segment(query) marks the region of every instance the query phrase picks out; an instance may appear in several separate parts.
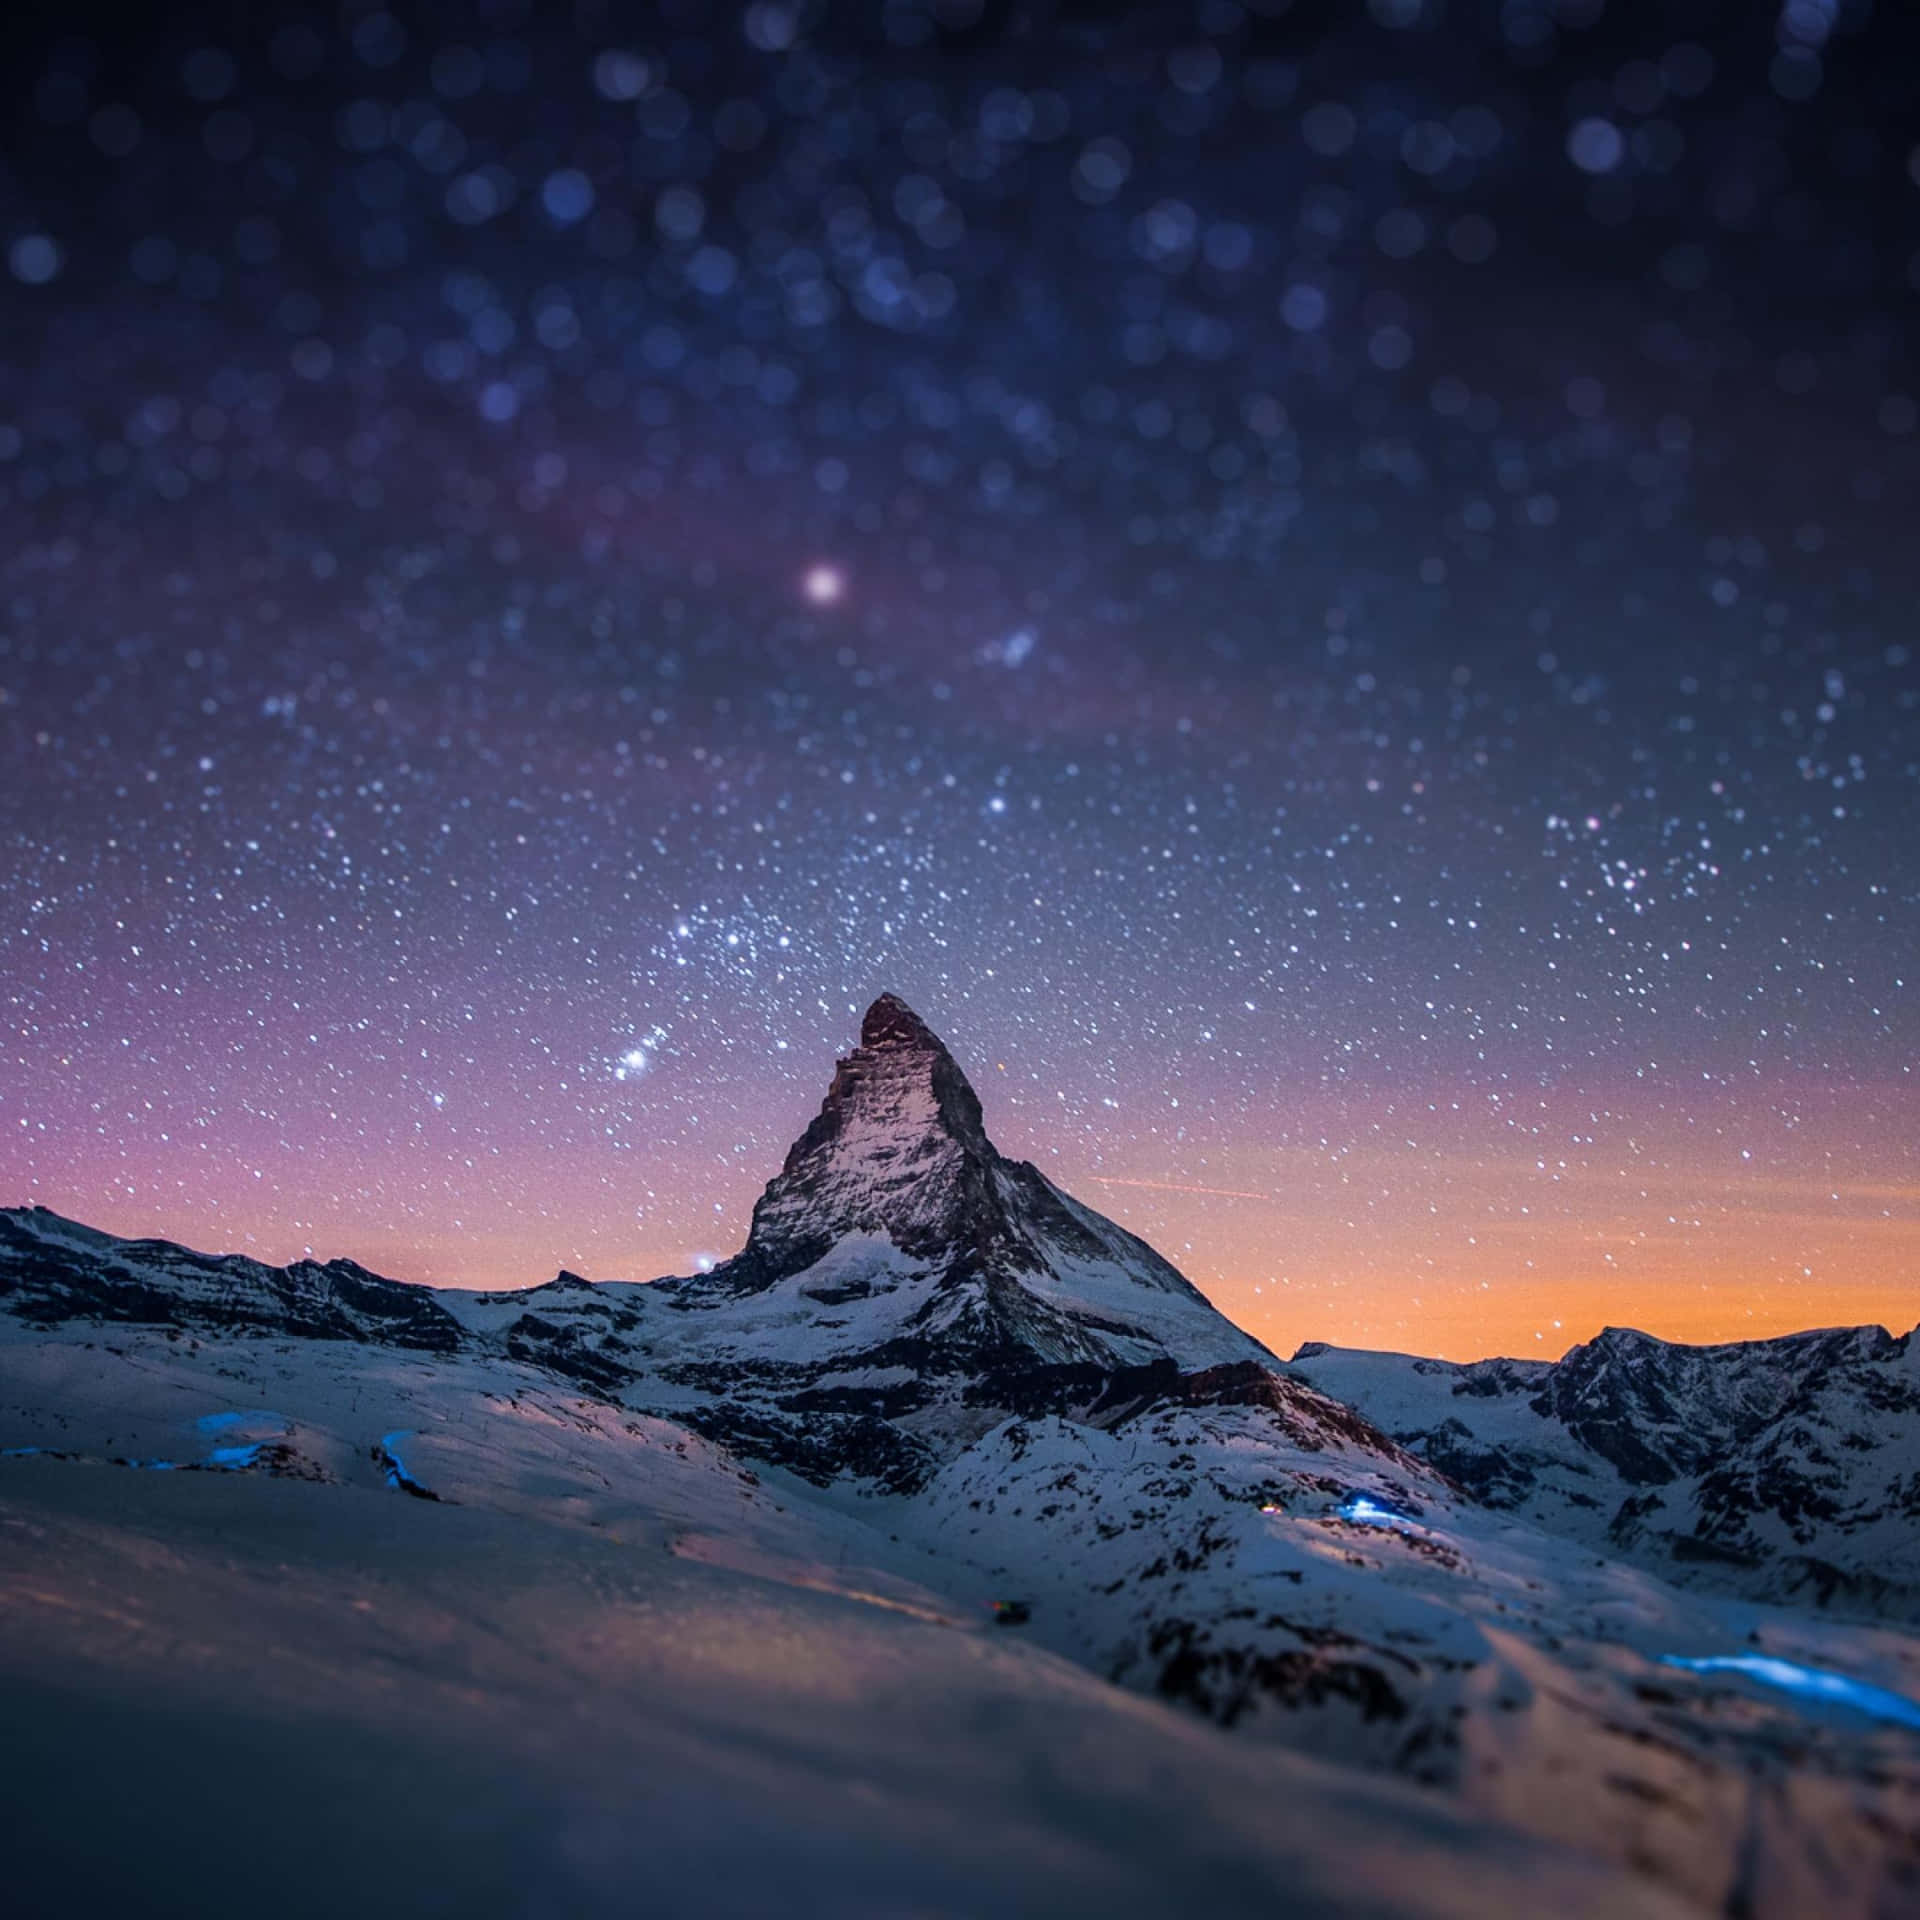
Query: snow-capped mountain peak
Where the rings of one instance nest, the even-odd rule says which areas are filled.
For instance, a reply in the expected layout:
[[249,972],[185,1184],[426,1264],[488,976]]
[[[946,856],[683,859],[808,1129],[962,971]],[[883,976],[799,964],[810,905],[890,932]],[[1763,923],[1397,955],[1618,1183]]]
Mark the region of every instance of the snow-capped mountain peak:
[[756,1205],[747,1246],[704,1281],[679,1283],[683,1300],[759,1294],[796,1280],[805,1296],[840,1312],[853,1300],[884,1293],[894,1301],[886,1329],[870,1329],[876,1344],[907,1334],[947,1349],[916,1357],[941,1369],[963,1352],[1025,1355],[1020,1364],[1136,1365],[1164,1357],[1192,1367],[1250,1359],[1277,1364],[1145,1242],[1065,1195],[1032,1165],[1003,1158],[987,1136],[980,1099],[946,1046],[902,999],[888,992],[873,1002],[863,1020],[859,1047],[840,1060],[822,1107]]
[[979,1098],[947,1049],[903,1000],[885,993],[866,1012],[858,1048],[840,1060],[819,1113],[789,1152],[782,1170],[757,1203],[747,1248],[723,1270],[728,1284],[755,1291],[815,1264],[835,1243],[852,1234],[884,1234],[908,1256],[929,1256],[959,1243],[991,1214],[994,1152],[985,1132]]

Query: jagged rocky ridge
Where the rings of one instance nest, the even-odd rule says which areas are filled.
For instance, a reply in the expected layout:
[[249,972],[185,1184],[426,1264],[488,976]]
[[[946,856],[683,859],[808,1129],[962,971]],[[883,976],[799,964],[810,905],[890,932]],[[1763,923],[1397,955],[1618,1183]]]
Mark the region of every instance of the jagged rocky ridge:
[[821,1480],[846,1471],[907,1489],[931,1473],[946,1442],[984,1432],[1005,1416],[1109,1405],[1117,1394],[1307,1394],[1259,1344],[1229,1322],[1146,1243],[1066,1196],[1031,1165],[1002,1158],[986,1136],[979,1099],[947,1049],[899,998],[885,994],[866,1013],[859,1047],[840,1062],[821,1109],[757,1204],[746,1248],[708,1275],[596,1286],[570,1274],[517,1293],[467,1293],[388,1281],[344,1260],[274,1268],[238,1255],[204,1256],[164,1242],[118,1240],[38,1208],[0,1213],[0,1303],[39,1325],[80,1318],[375,1342],[434,1352],[490,1352],[554,1369],[598,1393],[630,1393],[649,1380],[690,1427]]
[[1861,1326],[1698,1348],[1667,1343],[1630,1329],[1610,1328],[1553,1363],[1500,1359],[1464,1364],[1305,1345],[1289,1369],[1357,1408],[1485,1504],[1607,1553],[1635,1558],[1679,1582],[1908,1620],[1920,1620],[1920,1340]]
[[1912,1352],[1876,1330],[1704,1351],[1612,1334],[1554,1367],[1499,1360],[1471,1368],[1308,1347],[1283,1367],[1141,1242],[994,1150],[966,1076],[910,1009],[886,995],[757,1209],[746,1248],[710,1275],[594,1286],[574,1275],[505,1295],[407,1287],[341,1261],[279,1267],[102,1234],[33,1208],[0,1217],[0,1445],[144,1464],[178,1441],[178,1408],[273,1407],[244,1470],[437,1495],[425,1510],[537,1505],[629,1524],[615,1497],[638,1447],[752,1503],[756,1474],[790,1472],[784,1522],[821,1528],[814,1559],[849,1554],[841,1513],[865,1515],[860,1553],[899,1553],[944,1594],[1015,1594],[1032,1611],[1027,1635],[1088,1669],[1261,1738],[1428,1783],[1488,1818],[1619,1860],[1713,1912],[1893,1914],[1920,1889],[1920,1768],[1879,1731],[1664,1670],[1666,1653],[1767,1652],[1846,1665],[1908,1692],[1920,1687],[1920,1647],[1803,1618],[1732,1611],[1715,1595],[1753,1592],[1780,1525],[1826,1528],[1794,1593],[1841,1615],[1912,1618],[1899,1552],[1913,1530],[1890,1478],[1911,1443]]

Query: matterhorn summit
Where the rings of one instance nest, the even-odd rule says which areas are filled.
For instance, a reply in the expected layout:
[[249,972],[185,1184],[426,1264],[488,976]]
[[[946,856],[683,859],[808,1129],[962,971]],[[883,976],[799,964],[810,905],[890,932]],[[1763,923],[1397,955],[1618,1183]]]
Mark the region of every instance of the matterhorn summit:
[[858,1047],[840,1061],[822,1106],[758,1202],[746,1248],[689,1291],[754,1296],[789,1284],[800,1297],[841,1310],[858,1300],[894,1297],[886,1337],[911,1339],[920,1369],[992,1357],[998,1364],[1126,1366],[1169,1360],[1186,1369],[1248,1359],[1278,1364],[1143,1241],[1067,1196],[1031,1164],[1004,1159],[986,1135],[980,1099],[948,1049],[901,997],[886,992],[867,1009]]
[[794,1145],[756,1207],[748,1246],[725,1270],[730,1283],[757,1289],[810,1266],[847,1234],[884,1234],[904,1253],[927,1256],[960,1244],[974,1231],[999,1225],[992,1184],[997,1154],[985,1135],[979,1099],[944,1045],[900,998],[885,993],[867,1010],[858,1049],[841,1060],[818,1116]]

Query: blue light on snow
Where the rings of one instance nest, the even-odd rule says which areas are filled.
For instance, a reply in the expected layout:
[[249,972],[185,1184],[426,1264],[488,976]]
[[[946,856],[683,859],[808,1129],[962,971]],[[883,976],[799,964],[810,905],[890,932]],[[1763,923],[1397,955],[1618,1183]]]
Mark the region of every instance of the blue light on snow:
[[1418,1525],[1411,1517],[1388,1503],[1358,1492],[1348,1495],[1337,1510],[1338,1516],[1352,1523],[1405,1531]]
[[400,1442],[412,1437],[414,1430],[403,1429],[393,1431],[382,1436],[380,1445],[388,1460],[387,1480],[389,1485],[399,1488],[409,1478],[402,1459],[397,1449]]
[[254,1465],[261,1450],[260,1444],[256,1444],[212,1448],[208,1456],[207,1465],[229,1470],[239,1470]]
[[1698,1673],[1735,1672],[1768,1686],[1828,1704],[1840,1706],[1912,1728],[1920,1729],[1920,1701],[1836,1672],[1769,1655],[1736,1655],[1689,1657],[1668,1654],[1661,1657],[1661,1664]]
[[238,1427],[261,1428],[278,1433],[285,1433],[289,1424],[284,1416],[269,1410],[226,1411],[203,1415],[194,1423],[198,1432],[209,1436],[230,1431]]
[[426,1498],[438,1498],[411,1476],[398,1450],[398,1443],[413,1437],[415,1429],[400,1429],[383,1435],[378,1446],[386,1462],[386,1483],[397,1490],[409,1491]]
[[30,1445],[25,1445],[0,1449],[0,1457],[9,1458],[17,1458],[37,1455],[42,1451],[38,1446]]

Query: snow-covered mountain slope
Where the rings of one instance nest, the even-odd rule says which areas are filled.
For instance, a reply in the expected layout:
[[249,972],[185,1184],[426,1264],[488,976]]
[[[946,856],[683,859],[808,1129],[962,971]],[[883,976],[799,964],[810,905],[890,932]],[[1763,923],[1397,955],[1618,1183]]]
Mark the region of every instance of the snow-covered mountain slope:
[[[196,1757],[147,1777],[133,1798],[179,1872],[239,1759],[335,1801],[397,1793],[425,1846],[456,1846],[459,1821],[491,1808],[512,1886],[554,1871],[579,1912],[639,1865],[610,1780],[627,1781],[633,1814],[677,1821],[662,1912],[755,1911],[739,1859],[717,1862],[718,1908],[694,1896],[700,1846],[729,1852],[707,1793],[754,1788],[747,1828],[766,1871],[872,1851],[871,1901],[815,1911],[1154,1911],[1195,1899],[1228,1914],[1311,1892],[1310,1911],[1388,1913],[1697,1912],[1895,1916],[1914,1898],[1920,1778],[1913,1735],[1856,1713],[1667,1669],[1663,1655],[1737,1657],[1751,1646],[1920,1693],[1915,1644],[1718,1606],[1479,1509],[1439,1475],[1306,1386],[1251,1367],[1117,1373],[1105,1404],[996,1425],[909,1495],[846,1476],[819,1488],[532,1363],[336,1340],[91,1322],[44,1328],[0,1319],[0,1691],[37,1728],[36,1755],[105,1740]],[[16,1743],[8,1788],[60,1872],[114,1872],[112,1817],[72,1807]],[[969,1822],[992,1837],[985,1881],[953,1863]],[[883,1832],[891,1818],[930,1852],[911,1869]],[[843,1783],[831,1808],[813,1785],[825,1771]]]
[[[543,1421],[570,1418],[551,1387],[537,1417],[471,1401],[433,1460],[451,1484],[494,1487],[498,1500],[430,1504],[365,1486],[305,1484],[254,1473],[121,1473],[44,1460],[0,1460],[1,1800],[8,1810],[7,1910],[24,1915],[132,1912],[162,1920],[239,1908],[292,1916],[660,1916],[660,1920],[763,1916],[1160,1916],[1200,1904],[1217,1915],[1479,1916],[1540,1910],[1601,1920],[1624,1909],[1676,1920],[1688,1909],[1595,1860],[1472,1818],[1404,1785],[1253,1747],[1175,1710],[1122,1692],[971,1613],[962,1617],[863,1556],[891,1551],[883,1536],[833,1515],[805,1515],[691,1448],[637,1444],[611,1496],[593,1486],[613,1452],[593,1442],[546,1451]],[[408,1409],[427,1429],[467,1391],[447,1383]],[[329,1393],[354,1394],[346,1369],[293,1417],[303,1431]]]
[[0,1209],[0,1309],[23,1320],[49,1325],[82,1319],[371,1342],[449,1353],[460,1344],[460,1330],[434,1289],[385,1280],[348,1260],[299,1262],[277,1269],[242,1255],[207,1256],[165,1241],[122,1239],[69,1220],[43,1207]]
[[1870,1327],[1817,1331],[1763,1341],[1703,1347],[1670,1344],[1631,1330],[1609,1329],[1556,1363],[1492,1360],[1466,1365],[1307,1345],[1289,1369],[1349,1403],[1490,1505],[1608,1553],[1627,1555],[1677,1581],[1920,1624],[1920,1340]]
[[[1280,1803],[1328,1807],[1323,1837],[1286,1819],[1258,1845],[1237,1826],[1238,1785],[1197,1844],[1214,1866],[1176,1902],[1264,1910],[1280,1859],[1318,1911],[1576,1912],[1595,1884],[1611,1908],[1890,1918],[1920,1904],[1920,1643],[1903,1633],[1755,1603],[1755,1570],[1703,1545],[1681,1561],[1611,1539],[1624,1500],[1745,1488],[1781,1445],[1829,1504],[1823,1526],[1877,1528],[1895,1564],[1900,1510],[1845,1473],[1899,1438],[1907,1343],[1812,1335],[1806,1356],[1736,1348],[1702,1360],[1622,1345],[1559,1370],[1499,1361],[1468,1369],[1313,1349],[1284,1369],[1142,1244],[993,1150],[958,1065],[906,1007],[877,1001],[815,1120],[764,1195],[744,1252],[708,1276],[595,1286],[572,1275],[510,1295],[403,1287],[343,1261],[278,1268],[99,1234],[40,1210],[0,1214],[0,1498],[29,1489],[19,1542],[61,1541],[24,1589],[48,1669],[101,1659],[88,1609],[136,1620],[154,1567],[184,1614],[255,1609],[255,1575],[209,1548],[212,1528],[264,1555],[310,1525],[338,1564],[299,1563],[342,1603],[439,1622],[450,1667],[405,1629],[408,1726],[465,1673],[462,1714],[530,1690],[480,1651],[501,1635],[547,1671],[584,1751],[631,1773],[638,1735],[608,1732],[580,1687],[586,1648],[610,1648],[611,1697],[644,1720],[657,1668],[631,1665],[637,1619],[725,1668],[718,1705],[667,1688],[674,1725],[718,1713],[776,1794],[785,1769],[837,1765],[864,1712],[954,1712],[954,1759],[912,1766],[891,1722],[878,1748],[908,1769],[907,1822],[945,1833],[916,1792],[1024,1826],[1005,1871],[946,1908],[910,1876],[889,1897],[936,1911],[1165,1911],[1188,1844],[1131,1832],[1114,1857],[1145,1864],[1127,1895],[1072,1899],[1038,1862],[1093,1845],[1101,1789],[1052,1790],[1085,1760],[1034,1730],[1052,1703],[1117,1681],[1161,1727],[1169,1706],[1233,1732],[1234,1759]],[[715,1654],[701,1636],[689,1573],[751,1584],[763,1655]],[[1545,1878],[1529,1900],[1493,1869],[1477,1905],[1417,1862],[1477,1832],[1490,1860],[1532,1859]],[[932,1693],[863,1688],[863,1638],[880,1622],[930,1664]],[[364,1693],[358,1630],[324,1646],[362,1732],[400,1753],[412,1737]],[[1332,1854],[1357,1842],[1337,1803],[1383,1774],[1417,1784],[1365,1802],[1381,1823],[1350,1883]],[[996,1724],[1005,1765],[1039,1795],[970,1795]],[[545,1572],[487,1573],[517,1554],[548,1558],[595,1584],[585,1599]],[[545,1707],[537,1791],[572,1790]],[[1141,1820],[1140,1774],[1106,1771],[1115,1818]],[[442,1551],[506,1597],[456,1595],[434,1558]],[[769,1860],[798,1860],[800,1813],[761,1835]],[[844,1708],[825,1747],[803,1727],[827,1688]],[[827,1829],[867,1845],[875,1826],[855,1807]],[[150,1545],[186,1530],[178,1565]],[[1124,1717],[1087,1738],[1132,1738]]]
[[[729,1294],[757,1294],[791,1280],[808,1299],[845,1310],[842,1346],[877,1348],[919,1336],[918,1364],[970,1352],[986,1368],[1089,1364],[1105,1368],[1169,1357],[1186,1368],[1271,1355],[1219,1314],[1191,1284],[1144,1242],[1065,1196],[1032,1165],[1004,1160],[986,1137],[979,1099],[946,1048],[900,999],[884,994],[864,1016],[860,1046],[841,1061],[822,1107],[756,1205],[748,1243],[741,1253],[702,1281],[676,1283],[681,1299],[703,1304]],[[863,1301],[904,1292],[898,1310],[869,1317],[854,1310]],[[874,1257],[889,1242],[894,1257]]]
[[1898,1914],[1920,1895],[1920,1741],[1857,1714],[1808,1713],[1791,1693],[1748,1691],[1670,1668],[1670,1657],[1742,1660],[1756,1651],[1877,1682],[1907,1700],[1920,1693],[1920,1645],[1903,1636],[1830,1626],[1678,1592],[1639,1569],[1489,1513],[1419,1460],[1382,1451],[1365,1426],[1289,1382],[1270,1394],[1152,1401],[1109,1419],[1012,1421],[964,1451],[915,1500],[889,1502],[902,1539],[934,1542],[1032,1601],[1032,1632],[1052,1648],[1126,1685],[1189,1704],[1244,1736],[1423,1780],[1493,1819],[1624,1860],[1712,1912]]

